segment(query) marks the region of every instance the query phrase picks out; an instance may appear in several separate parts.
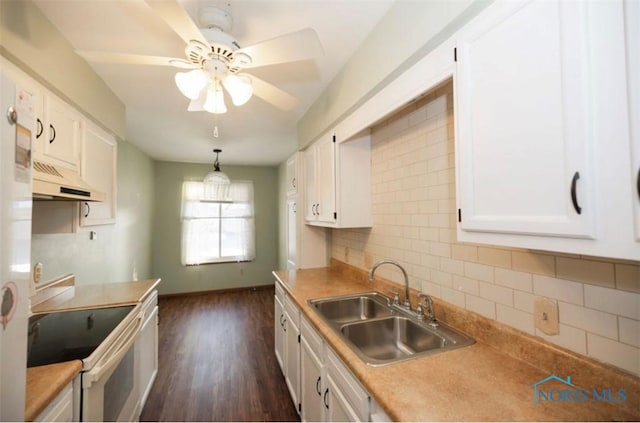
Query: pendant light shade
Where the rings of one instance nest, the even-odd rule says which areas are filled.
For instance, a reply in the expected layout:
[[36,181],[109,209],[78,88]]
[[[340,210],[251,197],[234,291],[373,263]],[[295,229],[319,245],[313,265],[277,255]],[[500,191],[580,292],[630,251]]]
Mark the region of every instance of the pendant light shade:
[[229,202],[230,200],[229,194],[230,180],[227,175],[223,173],[220,169],[218,158],[218,154],[223,151],[219,149],[214,149],[213,152],[217,154],[214,163],[214,170],[206,175],[203,181],[203,201],[218,202]]

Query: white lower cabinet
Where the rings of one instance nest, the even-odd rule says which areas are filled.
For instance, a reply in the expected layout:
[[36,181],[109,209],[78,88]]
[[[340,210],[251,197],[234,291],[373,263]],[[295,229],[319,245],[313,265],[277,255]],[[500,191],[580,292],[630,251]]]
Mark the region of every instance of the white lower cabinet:
[[34,420],[37,422],[68,422],[79,421],[79,393],[80,389],[79,382],[79,375],[74,380],[67,384],[62,390],[49,404]]
[[325,421],[325,404],[323,400],[323,396],[326,384],[324,360],[325,355],[324,348],[324,342],[306,320],[302,317],[301,322],[301,401],[302,404],[301,417],[302,422],[312,422]]
[[294,404],[299,414],[301,409],[300,394],[300,337],[299,322],[300,316],[299,311],[288,296],[285,296],[285,351],[285,380]]
[[285,319],[283,302],[284,300],[284,293],[281,287],[276,282],[276,293],[274,297],[274,317],[275,339],[275,355],[279,365],[283,372],[285,371],[284,363],[285,353]]
[[[283,371],[287,385],[294,403],[298,408],[302,422],[321,421],[369,421],[371,417],[370,406],[370,396],[357,379],[328,346],[307,320],[300,313],[296,306],[276,281],[275,312],[275,333],[276,355]],[[285,307],[283,313],[279,304],[279,290],[284,298]],[[283,343],[285,350],[283,365],[280,359]]]
[[139,413],[143,409],[155,379],[158,368],[158,318],[157,291],[153,291],[143,304],[144,321],[142,326],[138,343],[139,365],[139,376],[140,398]]

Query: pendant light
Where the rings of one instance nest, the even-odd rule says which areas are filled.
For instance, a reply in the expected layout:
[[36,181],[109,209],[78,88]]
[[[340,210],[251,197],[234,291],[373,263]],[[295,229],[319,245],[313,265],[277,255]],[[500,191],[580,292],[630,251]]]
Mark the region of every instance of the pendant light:
[[216,155],[214,163],[214,170],[206,175],[203,181],[203,197],[202,201],[209,202],[231,202],[229,196],[230,180],[227,175],[223,173],[220,169],[218,154],[222,152],[221,148],[212,150]]

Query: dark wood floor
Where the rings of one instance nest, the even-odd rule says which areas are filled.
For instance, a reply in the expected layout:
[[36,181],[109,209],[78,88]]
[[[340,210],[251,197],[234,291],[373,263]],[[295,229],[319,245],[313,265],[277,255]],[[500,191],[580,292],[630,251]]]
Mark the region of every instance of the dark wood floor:
[[159,299],[159,370],[153,387],[140,417],[140,421],[294,421],[299,420],[274,354],[274,289],[257,289],[216,294],[165,298]]

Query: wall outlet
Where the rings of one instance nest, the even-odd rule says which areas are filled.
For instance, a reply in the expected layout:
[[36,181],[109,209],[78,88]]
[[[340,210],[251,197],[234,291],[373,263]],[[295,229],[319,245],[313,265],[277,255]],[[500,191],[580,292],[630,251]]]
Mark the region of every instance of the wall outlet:
[[534,304],[534,315],[535,327],[548,335],[559,335],[559,315],[557,301],[548,298],[540,297],[535,299]]
[[37,284],[41,281],[42,277],[43,264],[41,262],[37,262],[34,266],[33,273],[33,282]]

